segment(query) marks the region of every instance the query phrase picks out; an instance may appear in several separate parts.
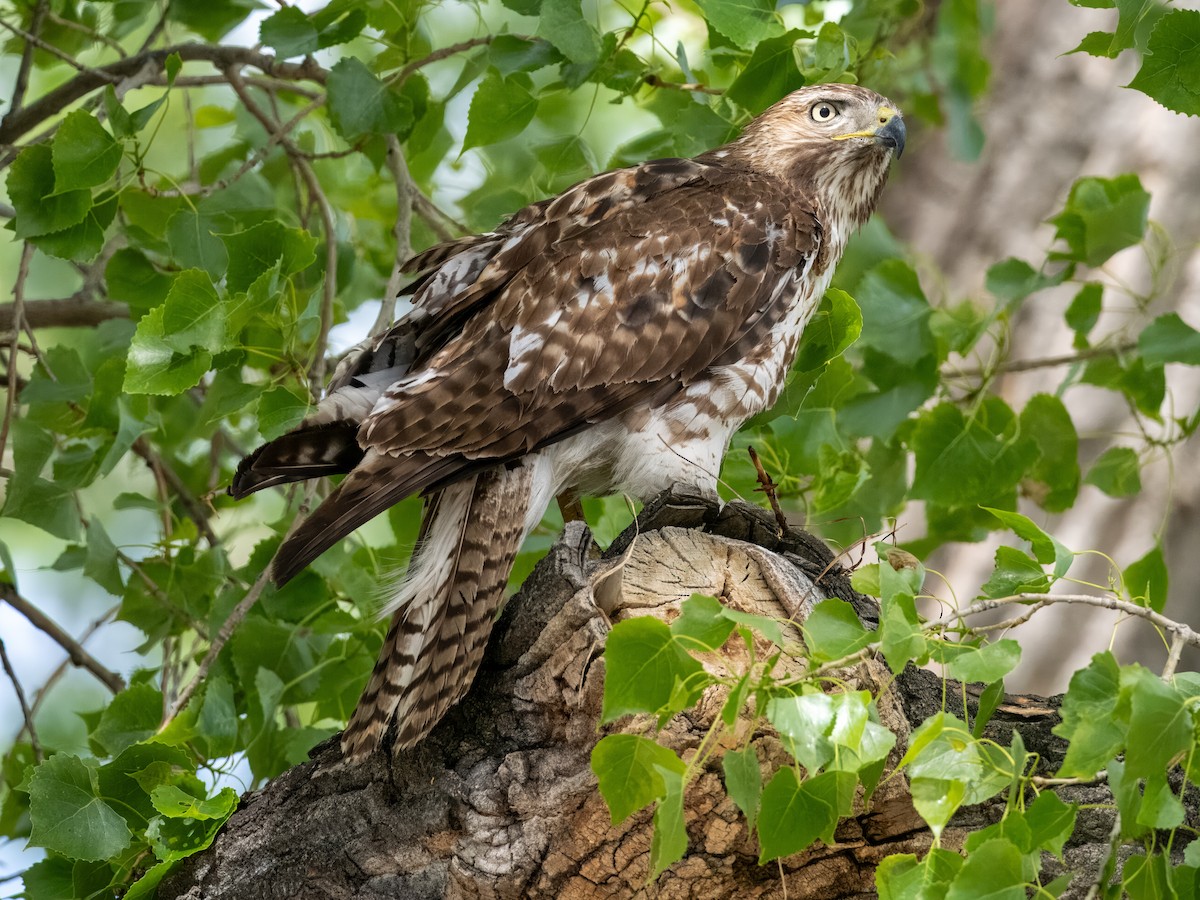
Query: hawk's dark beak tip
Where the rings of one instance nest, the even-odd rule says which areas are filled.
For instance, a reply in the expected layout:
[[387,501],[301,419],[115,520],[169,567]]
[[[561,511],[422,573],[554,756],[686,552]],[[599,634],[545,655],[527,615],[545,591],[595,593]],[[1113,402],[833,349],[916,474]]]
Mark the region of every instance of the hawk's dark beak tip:
[[885,125],[876,132],[875,139],[881,144],[894,150],[896,159],[901,157],[905,148],[906,138],[906,129],[902,117],[895,115]]

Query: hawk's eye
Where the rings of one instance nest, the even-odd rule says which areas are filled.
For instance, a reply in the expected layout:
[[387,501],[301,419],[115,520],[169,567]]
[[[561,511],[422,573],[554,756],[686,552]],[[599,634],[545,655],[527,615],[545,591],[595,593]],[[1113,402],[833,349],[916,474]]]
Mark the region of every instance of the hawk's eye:
[[820,102],[813,106],[810,113],[812,118],[818,122],[826,122],[830,121],[838,115],[838,108],[831,103],[827,102]]

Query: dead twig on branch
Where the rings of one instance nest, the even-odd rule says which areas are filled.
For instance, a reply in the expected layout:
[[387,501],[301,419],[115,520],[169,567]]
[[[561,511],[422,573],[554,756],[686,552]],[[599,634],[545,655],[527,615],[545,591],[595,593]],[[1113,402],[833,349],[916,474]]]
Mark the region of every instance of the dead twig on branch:
[[776,485],[765,470],[757,453],[753,446],[748,446],[747,451],[756,470],[759,489],[766,495],[777,524],[779,537],[782,537],[787,531],[790,526],[778,500]]

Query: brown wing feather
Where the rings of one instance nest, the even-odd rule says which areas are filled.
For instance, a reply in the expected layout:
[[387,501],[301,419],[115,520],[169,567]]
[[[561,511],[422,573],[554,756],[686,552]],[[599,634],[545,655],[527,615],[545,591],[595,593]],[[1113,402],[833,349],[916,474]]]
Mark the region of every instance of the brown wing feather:
[[352,530],[405,496],[450,482],[490,463],[511,461],[633,407],[660,403],[753,336],[759,341],[787,306],[772,301],[781,285],[794,279],[799,265],[819,248],[819,230],[807,199],[774,178],[689,160],[668,160],[597,177],[551,201],[525,209],[491,237],[465,240],[424,258],[442,266],[425,277],[414,300],[420,331],[412,338],[402,378],[384,392],[358,430],[358,442],[367,452],[363,460],[279,552],[274,574],[282,582]]

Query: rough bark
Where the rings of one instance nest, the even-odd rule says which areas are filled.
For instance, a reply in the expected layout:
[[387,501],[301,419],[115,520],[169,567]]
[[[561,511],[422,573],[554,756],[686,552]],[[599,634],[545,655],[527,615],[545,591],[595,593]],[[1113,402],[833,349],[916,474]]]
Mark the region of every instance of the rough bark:
[[[632,720],[598,728],[603,678],[602,648],[611,622],[639,614],[672,619],[692,592],[712,593],[736,608],[783,618],[797,617],[818,600],[834,595],[848,600],[869,624],[877,618],[874,602],[853,592],[844,570],[823,543],[796,529],[780,537],[770,514],[737,502],[719,511],[692,495],[675,492],[648,506],[638,522],[601,555],[583,524],[573,522],[507,608],[493,636],[483,668],[468,696],[420,746],[391,758],[379,754],[361,767],[345,767],[335,740],[315,749],[310,760],[249,795],[207,852],[190,859],[160,887],[159,897],[202,898],[568,898],[853,898],[873,895],[875,864],[891,852],[924,852],[932,838],[912,808],[903,776],[885,780],[868,806],[840,824],[834,846],[819,844],[775,866],[758,866],[756,841],[722,787],[718,754],[686,792],[689,852],[654,884],[646,886],[651,829],[648,809],[613,827],[589,766],[590,751],[607,730],[647,731],[648,722]],[[953,711],[962,692],[928,673],[911,668],[895,681],[882,663],[872,660],[844,673],[847,683],[878,693],[881,719],[904,747],[910,729],[947,703]],[[991,736],[1007,745],[1014,727],[1051,772],[1062,758],[1064,746],[1053,734],[1057,700],[1011,696],[992,720]],[[1066,857],[1067,867],[1088,877],[1101,864],[1112,822],[1108,811],[1086,810]],[[687,759],[707,731],[723,700],[714,688],[693,713],[675,718],[659,737]],[[969,831],[997,819],[1004,806],[999,801],[965,810],[945,833],[942,844],[954,848]],[[1104,785],[1062,788],[1063,799],[1092,804],[1112,801]],[[761,759],[782,764],[784,752],[769,732],[753,737]],[[740,642],[730,641],[711,666],[739,666]]]

